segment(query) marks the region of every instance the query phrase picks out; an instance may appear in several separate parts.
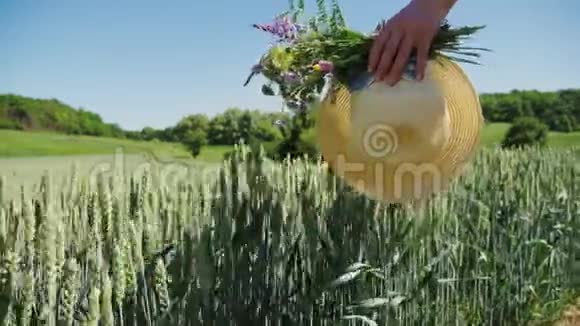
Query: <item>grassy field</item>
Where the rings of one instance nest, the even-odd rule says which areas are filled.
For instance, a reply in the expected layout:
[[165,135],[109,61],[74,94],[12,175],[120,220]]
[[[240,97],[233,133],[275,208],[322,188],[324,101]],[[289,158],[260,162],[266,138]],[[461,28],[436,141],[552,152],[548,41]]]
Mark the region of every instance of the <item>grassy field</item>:
[[[482,136],[482,144],[486,146],[491,146],[495,145],[500,144],[504,136],[507,132],[510,126],[510,123],[493,123],[485,126]],[[563,148],[571,146],[575,146],[580,145],[580,132],[565,133],[557,132],[550,132],[548,136],[548,146],[558,148]]]
[[[159,157],[190,158],[189,154],[181,145],[156,141],[146,142],[102,137],[80,136],[74,136],[52,133],[15,131],[11,130],[0,130],[0,158],[17,157],[57,156],[70,155],[113,155],[117,149],[121,149],[126,153],[151,153]],[[197,160],[214,162],[221,159],[223,155],[230,147],[213,146],[204,148]]]
[[[153,165],[154,173],[158,174],[171,169],[181,169],[179,173],[183,174],[183,167],[206,170],[222,160],[225,153],[232,150],[233,146],[206,146],[194,161],[183,147],[177,144],[154,141],[148,142],[99,137],[81,136],[70,136],[52,133],[47,133],[0,130],[0,173],[6,178],[11,189],[8,193],[17,196],[20,186],[32,191],[35,182],[47,171],[53,176],[65,175],[74,167],[80,175],[94,175],[95,171],[104,169],[106,170],[119,165],[119,160],[123,161],[123,174],[140,173],[146,166]],[[495,123],[485,127],[482,136],[482,145],[489,147],[499,144],[509,128],[509,124]],[[580,133],[550,133],[549,146],[553,148],[565,148],[580,144]]]
[[[0,130],[0,158],[18,157],[52,156],[75,155],[110,155],[120,148],[126,153],[152,153],[160,157],[185,158],[191,157],[181,145],[155,141],[145,142],[100,137],[80,136],[72,136],[50,133],[27,132],[6,130]],[[482,145],[489,146],[500,144],[509,127],[507,123],[494,123],[485,127],[482,136]],[[567,147],[580,144],[580,132],[570,133],[561,133],[549,132],[548,145],[552,147]],[[222,160],[224,154],[233,148],[230,146],[206,146],[195,160],[207,162],[217,162]]]
[[[162,180],[167,183],[174,183],[178,180],[190,178],[193,174],[208,173],[216,165],[211,162],[187,159],[172,158],[166,159],[139,153],[125,153],[122,149],[107,155],[41,156],[29,157],[0,158],[0,173],[4,178],[5,199],[14,199],[19,197],[22,189],[28,194],[38,191],[38,181],[45,175],[50,177],[54,186],[63,191],[71,191],[72,183],[80,180],[94,183],[97,174],[103,173],[107,176],[111,176],[113,171],[120,173],[126,178],[136,177],[145,172],[149,173],[157,180]],[[71,178],[73,172],[75,177]]]
[[[178,175],[168,183],[132,165],[121,171],[104,164],[107,175],[99,176],[98,170],[61,172],[57,179],[39,179],[34,191],[23,198],[5,199],[6,187],[18,187],[18,180],[0,179],[0,318],[3,325],[72,325],[78,323],[85,325],[318,325],[322,326],[399,325],[526,325],[530,322],[556,319],[562,308],[580,293],[580,229],[579,172],[574,158],[565,151],[534,151],[512,152],[490,149],[480,152],[470,173],[460,178],[449,191],[436,197],[425,207],[415,209],[382,205],[357,194],[332,178],[323,167],[295,163],[287,166],[264,164],[261,160],[240,155],[210,173],[201,173],[194,165],[189,175]],[[60,186],[58,179],[66,179],[70,188]]]

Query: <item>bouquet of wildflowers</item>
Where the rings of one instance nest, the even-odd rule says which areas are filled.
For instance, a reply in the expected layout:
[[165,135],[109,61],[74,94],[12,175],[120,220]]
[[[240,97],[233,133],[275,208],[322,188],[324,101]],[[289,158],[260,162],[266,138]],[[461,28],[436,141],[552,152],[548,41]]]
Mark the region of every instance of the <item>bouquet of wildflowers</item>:
[[[262,86],[262,93],[271,96],[282,96],[285,106],[295,112],[304,112],[311,103],[324,100],[330,92],[340,85],[346,85],[352,87],[354,83],[360,83],[360,77],[367,73],[367,60],[375,35],[382,23],[378,24],[375,32],[367,34],[350,29],[346,25],[341,9],[336,0],[332,0],[329,13],[324,0],[317,0],[318,14],[305,22],[300,22],[304,9],[304,0],[298,0],[296,5],[291,1],[290,10],[276,17],[271,24],[253,24],[255,28],[275,36],[274,42],[257,64],[253,66],[245,85],[249,83],[252,77],[258,74],[265,76],[268,82]],[[487,50],[480,48],[462,47],[463,40],[484,27],[482,26],[469,26],[458,28],[452,28],[444,21],[432,43],[429,54],[430,59],[440,56],[453,60],[477,64],[477,62],[462,57],[480,57],[476,50]],[[412,56],[403,77],[414,78],[414,57]]]

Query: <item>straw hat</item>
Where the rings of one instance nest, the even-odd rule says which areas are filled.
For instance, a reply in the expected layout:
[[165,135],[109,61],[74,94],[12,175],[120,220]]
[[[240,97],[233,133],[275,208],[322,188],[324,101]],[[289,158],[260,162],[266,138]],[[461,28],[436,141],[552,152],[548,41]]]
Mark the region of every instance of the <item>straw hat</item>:
[[342,86],[322,103],[319,109],[318,130],[318,139],[322,156],[334,173],[341,177],[356,190],[376,199],[391,203],[398,203],[425,199],[432,194],[445,190],[454,176],[459,175],[466,164],[473,156],[479,142],[483,119],[478,95],[467,76],[455,62],[442,58],[429,61],[423,82],[403,79],[393,87],[377,82],[361,89],[354,89]]

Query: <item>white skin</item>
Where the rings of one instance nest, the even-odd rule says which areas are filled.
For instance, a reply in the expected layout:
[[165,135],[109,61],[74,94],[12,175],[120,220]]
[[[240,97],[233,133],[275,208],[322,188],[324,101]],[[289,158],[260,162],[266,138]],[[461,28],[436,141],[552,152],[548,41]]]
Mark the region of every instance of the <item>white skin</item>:
[[373,73],[376,80],[383,81],[392,86],[396,84],[401,79],[403,71],[413,49],[417,49],[417,65],[416,73],[419,80],[423,79],[428,57],[428,51],[434,37],[438,31],[442,20],[446,17],[457,0],[410,0],[412,1],[383,25],[375,39],[369,55],[369,72]]

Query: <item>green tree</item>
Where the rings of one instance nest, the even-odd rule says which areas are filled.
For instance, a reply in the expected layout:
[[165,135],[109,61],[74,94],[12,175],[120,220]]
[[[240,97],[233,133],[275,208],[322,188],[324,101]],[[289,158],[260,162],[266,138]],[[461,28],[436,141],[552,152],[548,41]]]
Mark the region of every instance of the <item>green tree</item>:
[[239,142],[241,137],[240,120],[244,112],[238,108],[229,108],[221,114],[215,116],[209,124],[208,137],[209,143],[213,145],[233,145]]
[[253,143],[255,139],[255,132],[254,134],[255,128],[255,118],[250,111],[244,111],[239,118],[238,124],[239,132],[239,136],[241,140],[248,144]]
[[283,135],[283,139],[274,149],[273,153],[269,153],[271,157],[276,160],[283,160],[287,158],[291,159],[304,157],[305,154],[311,159],[316,159],[318,154],[318,150],[313,142],[309,132],[314,125],[314,117],[308,113],[296,114],[286,121],[281,130]]
[[197,157],[201,153],[201,149],[207,144],[207,135],[205,131],[199,130],[188,130],[183,136],[181,142],[188,150],[193,157]]
[[535,146],[537,145],[542,146],[546,144],[548,133],[548,127],[540,120],[534,117],[523,117],[516,119],[506,134],[502,143],[502,146],[506,148],[519,148],[527,146]]
[[117,125],[105,123],[99,115],[82,108],[76,109],[55,99],[38,99],[10,94],[0,95],[0,128],[4,128],[34,130],[50,130],[63,133],[113,137],[124,137],[128,134]]
[[193,130],[196,131],[200,131],[204,133],[207,133],[209,126],[209,120],[206,115],[202,114],[192,114],[194,115],[189,115],[181,119],[174,128],[173,132],[176,138],[180,141],[188,137],[188,133]]
[[156,138],[157,138],[157,131],[151,127],[146,127],[141,130],[141,139],[148,141],[152,140]]
[[200,154],[202,147],[208,143],[207,134],[209,127],[209,119],[204,114],[195,114],[187,116],[180,121],[173,130],[174,137],[181,143],[185,145],[194,158]]
[[272,113],[263,113],[257,110],[243,110],[236,108],[229,108],[221,114],[216,115],[209,123],[208,138],[210,145],[232,145],[240,143],[242,141],[247,144],[258,142],[276,142],[282,139],[280,131],[274,124],[276,120],[286,118],[288,114]]
[[275,124],[276,119],[271,119],[266,116],[264,116],[254,123],[253,136],[256,140],[263,142],[279,142],[282,138],[282,134],[279,128]]

